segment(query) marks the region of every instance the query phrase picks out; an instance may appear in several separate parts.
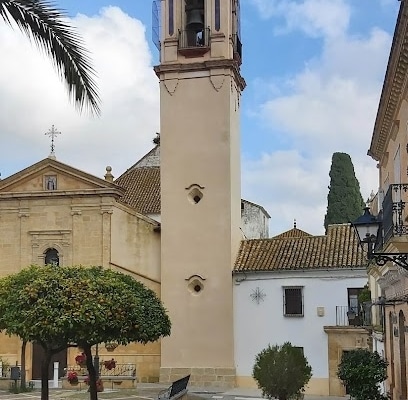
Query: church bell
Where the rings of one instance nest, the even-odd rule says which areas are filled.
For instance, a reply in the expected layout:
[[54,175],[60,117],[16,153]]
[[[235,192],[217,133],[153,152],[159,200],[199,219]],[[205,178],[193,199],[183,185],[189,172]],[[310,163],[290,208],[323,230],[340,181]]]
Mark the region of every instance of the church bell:
[[203,15],[200,9],[194,9],[187,11],[187,16],[186,21],[187,21],[186,25],[186,29],[189,30],[193,31],[198,32],[204,29],[204,22]]

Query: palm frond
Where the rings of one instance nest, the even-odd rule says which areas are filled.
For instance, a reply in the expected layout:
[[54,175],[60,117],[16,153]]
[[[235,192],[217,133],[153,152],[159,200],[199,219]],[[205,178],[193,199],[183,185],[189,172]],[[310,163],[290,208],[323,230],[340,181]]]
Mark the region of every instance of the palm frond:
[[62,19],[67,16],[51,2],[46,0],[0,0],[0,17],[11,26],[13,19],[20,29],[50,56],[61,78],[65,81],[70,97],[81,112],[85,106],[94,114],[100,115],[100,100],[95,80],[95,71],[91,64],[89,53],[84,46],[81,38],[74,28]]

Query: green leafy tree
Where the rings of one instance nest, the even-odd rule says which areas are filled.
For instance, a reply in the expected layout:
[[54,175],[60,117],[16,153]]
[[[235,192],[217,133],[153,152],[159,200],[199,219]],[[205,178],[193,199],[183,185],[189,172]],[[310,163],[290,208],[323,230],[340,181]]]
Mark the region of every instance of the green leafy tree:
[[13,20],[20,29],[25,34],[50,56],[60,76],[65,82],[70,96],[74,101],[80,112],[85,104],[95,114],[100,114],[99,98],[94,78],[94,73],[88,53],[84,47],[80,37],[74,28],[64,21],[66,14],[55,7],[51,1],[47,0],[0,0],[0,17],[12,27]]
[[276,398],[280,400],[285,400],[298,397],[303,391],[305,386],[309,381],[312,375],[312,369],[300,348],[294,347],[288,341],[281,346],[276,345],[270,346],[263,350],[257,355],[253,369],[253,376],[262,392],[263,396],[269,399]]
[[36,342],[42,346],[45,356],[41,368],[42,400],[48,400],[48,369],[52,355],[70,347],[78,346],[85,352],[90,382],[90,400],[97,400],[96,376],[91,349],[94,345],[104,342],[114,342],[123,345],[133,342],[147,343],[169,335],[171,324],[163,305],[154,292],[130,276],[99,267],[74,267],[32,266],[17,273],[0,279],[0,329],[10,335],[18,335],[23,341]]
[[349,155],[345,153],[337,152],[333,154],[331,167],[329,175],[331,179],[329,188],[328,199],[327,212],[325,216],[324,225],[327,231],[328,224],[346,223],[353,221],[361,215],[364,207],[364,202],[360,190],[360,186],[355,174],[353,163]]
[[366,349],[357,349],[343,353],[341,361],[338,368],[338,376],[347,387],[351,397],[356,400],[384,400],[389,397],[381,393],[379,384],[387,378],[386,368],[388,363],[376,352],[372,352]]

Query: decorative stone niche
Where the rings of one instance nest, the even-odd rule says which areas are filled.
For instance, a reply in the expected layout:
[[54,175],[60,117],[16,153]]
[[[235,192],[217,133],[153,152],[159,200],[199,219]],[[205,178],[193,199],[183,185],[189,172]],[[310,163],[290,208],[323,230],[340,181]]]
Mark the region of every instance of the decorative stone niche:
[[201,294],[204,289],[204,284],[205,278],[204,278],[199,275],[192,275],[191,277],[186,279],[187,283],[187,287],[189,291],[191,294],[196,296]]

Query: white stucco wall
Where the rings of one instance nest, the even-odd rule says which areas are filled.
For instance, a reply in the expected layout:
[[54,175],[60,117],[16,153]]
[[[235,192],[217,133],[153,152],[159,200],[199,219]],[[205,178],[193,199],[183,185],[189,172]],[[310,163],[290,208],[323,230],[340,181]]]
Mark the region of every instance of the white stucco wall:
[[[256,355],[269,344],[282,344],[287,341],[291,342],[293,346],[300,346],[304,348],[304,353],[312,367],[313,378],[328,378],[328,351],[327,336],[323,329],[324,326],[336,325],[336,306],[348,306],[347,288],[354,288],[363,287],[367,282],[367,275],[365,270],[338,270],[334,271],[279,272],[269,273],[247,274],[245,279],[244,274],[234,275],[234,321],[235,343],[235,359],[237,376],[250,377]],[[304,317],[283,317],[283,286],[303,286],[304,306]],[[257,287],[265,294],[264,300],[257,303],[250,297]],[[317,314],[317,307],[324,307],[324,316],[320,318]]]
[[269,238],[269,221],[270,217],[266,214],[264,209],[258,205],[252,203],[245,200],[241,200],[241,229],[244,234],[246,239],[254,239]]

